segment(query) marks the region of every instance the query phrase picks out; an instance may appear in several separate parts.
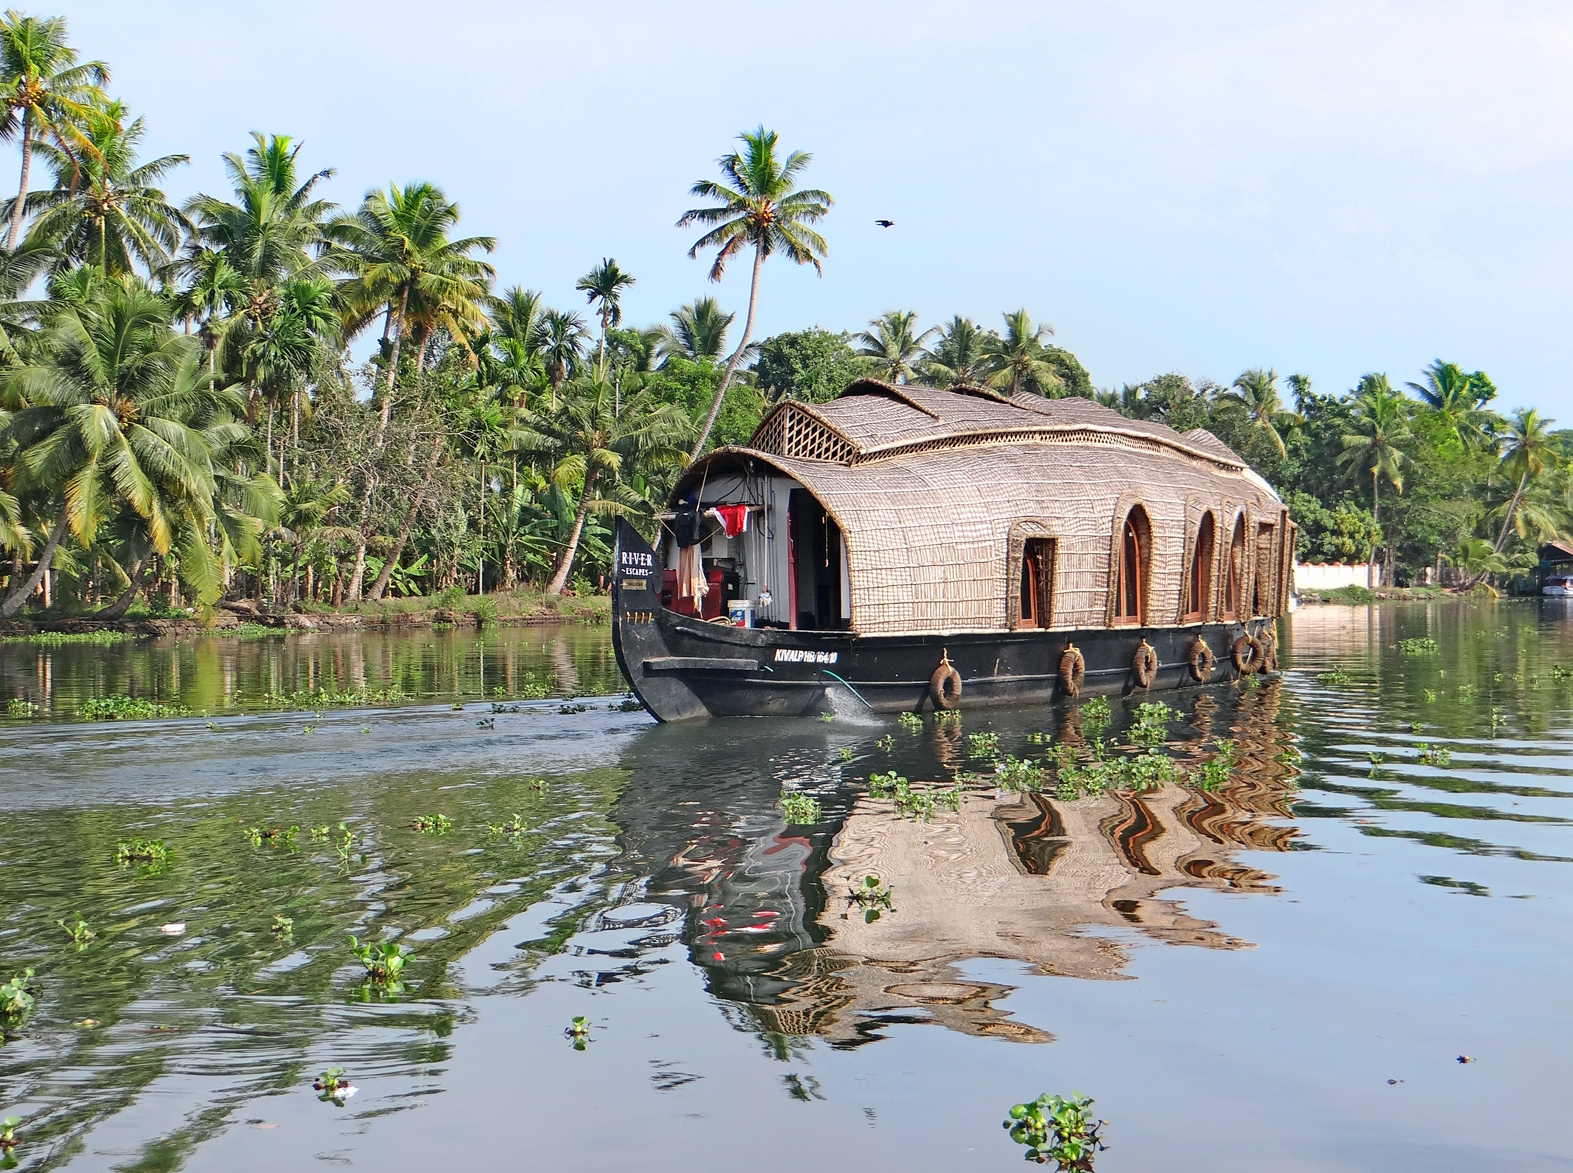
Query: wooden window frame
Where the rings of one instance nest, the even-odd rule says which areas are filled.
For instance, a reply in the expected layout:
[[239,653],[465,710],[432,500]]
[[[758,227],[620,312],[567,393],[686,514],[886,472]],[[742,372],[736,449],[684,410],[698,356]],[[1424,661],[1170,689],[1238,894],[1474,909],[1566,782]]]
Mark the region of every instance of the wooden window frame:
[[[1138,503],[1126,511],[1121,520],[1114,549],[1115,565],[1111,580],[1114,593],[1110,627],[1144,627],[1148,612],[1147,590],[1150,584],[1150,567],[1152,532],[1150,517]],[[1122,610],[1128,595],[1133,599],[1135,611],[1133,615]],[[1135,523],[1138,512],[1146,526],[1145,545],[1142,528]],[[1134,545],[1134,557],[1127,568],[1127,549]]]
[[1185,624],[1204,622],[1212,607],[1213,565],[1216,559],[1217,529],[1212,512],[1208,510],[1199,520],[1188,566],[1183,580],[1180,623]]
[[[1225,551],[1224,564],[1222,569],[1224,590],[1221,602],[1220,619],[1237,622],[1241,608],[1242,595],[1247,587],[1248,571],[1248,556],[1246,516],[1243,512],[1237,516],[1231,531],[1231,537]],[[1234,555],[1236,548],[1240,549],[1240,557],[1237,564]]]
[[[1027,536],[1022,539],[1022,549],[1016,579],[1016,628],[1047,629],[1052,625],[1053,613],[1054,564],[1056,544],[1053,538],[1038,536]],[[1024,601],[1030,602],[1030,612],[1022,605]]]
[[[1056,599],[1057,562],[1060,543],[1048,520],[1025,518],[1014,521],[1010,527],[1007,543],[1007,560],[1005,570],[1005,616],[1007,628],[1013,631],[1021,629],[1033,630],[1046,629],[1052,624]],[[1036,584],[1038,611],[1030,621],[1021,614],[1021,580],[1029,546],[1032,542],[1041,542],[1046,553],[1047,575]]]

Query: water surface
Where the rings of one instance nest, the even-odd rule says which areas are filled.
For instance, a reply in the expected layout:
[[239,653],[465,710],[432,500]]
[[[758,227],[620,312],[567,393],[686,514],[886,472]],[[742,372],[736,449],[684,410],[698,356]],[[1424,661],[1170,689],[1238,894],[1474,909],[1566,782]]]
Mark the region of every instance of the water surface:
[[[0,1114],[23,1117],[15,1160],[32,1169],[278,1169],[315,1164],[484,1169],[796,1169],[806,1164],[923,1170],[1015,1168],[1021,1156],[998,1126],[1006,1106],[1042,1092],[1087,1091],[1109,1124],[1098,1170],[1568,1169],[1573,1139],[1565,1108],[1573,846],[1567,780],[1573,723],[1573,635],[1565,603],[1309,608],[1285,621],[1283,682],[1179,694],[1171,751],[1187,758],[1221,735],[1238,742],[1241,765],[1220,791],[1185,786],[1070,801],[970,785],[960,811],[904,820],[866,792],[870,772],[938,781],[974,771],[967,734],[996,733],[1002,753],[1042,755],[1035,733],[1075,740],[1078,717],[1055,708],[979,712],[914,731],[845,703],[836,722],[748,719],[664,727],[596,701],[577,713],[543,700],[495,714],[473,648],[403,652],[430,704],[329,711],[124,723],[0,722],[0,885],[9,897],[0,939],[0,978],[35,965],[39,1004],[0,1050]],[[53,711],[65,717],[93,683],[161,682],[192,699],[301,685],[334,657],[289,644],[231,655],[228,693],[195,649],[54,648]],[[412,948],[401,992],[368,988],[346,946],[348,932]],[[869,924],[846,891],[872,870],[892,888],[895,909]],[[132,836],[163,838],[175,851],[164,867],[116,865],[115,843]],[[823,823],[785,827],[775,803],[784,788],[819,798]],[[602,635],[582,631],[567,653],[583,684],[609,656]],[[311,1077],[342,1064],[359,1090],[343,1107],[317,1100]],[[551,637],[521,638],[515,670],[543,672]],[[78,949],[55,922],[81,914],[99,935]],[[372,645],[337,647],[341,662],[400,663]],[[577,1052],[562,1031],[575,1014],[591,1019],[591,1043]],[[411,826],[431,812],[452,819],[441,835]],[[26,676],[6,646],[5,687]],[[343,854],[332,841],[341,820],[356,838]]]

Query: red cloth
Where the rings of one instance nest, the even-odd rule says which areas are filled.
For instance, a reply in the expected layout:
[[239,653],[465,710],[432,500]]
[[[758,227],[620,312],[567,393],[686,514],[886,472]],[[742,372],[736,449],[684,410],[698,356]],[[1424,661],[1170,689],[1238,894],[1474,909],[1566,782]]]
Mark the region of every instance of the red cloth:
[[734,537],[741,533],[746,531],[748,507],[743,504],[715,505],[712,510],[718,517],[725,533],[728,538]]

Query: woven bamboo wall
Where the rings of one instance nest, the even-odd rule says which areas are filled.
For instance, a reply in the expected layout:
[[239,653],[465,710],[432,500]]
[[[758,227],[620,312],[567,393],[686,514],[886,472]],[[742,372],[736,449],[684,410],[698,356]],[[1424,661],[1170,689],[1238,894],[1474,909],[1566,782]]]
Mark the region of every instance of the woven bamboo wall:
[[[821,501],[844,533],[851,576],[852,624],[862,634],[922,633],[1007,630],[1012,622],[1019,554],[1012,558],[1012,523],[1034,518],[1055,541],[1051,627],[1063,630],[1107,625],[1116,537],[1127,511],[1137,503],[1147,512],[1152,538],[1147,573],[1146,622],[1152,626],[1178,625],[1188,550],[1201,514],[1212,511],[1216,528],[1209,622],[1219,610],[1229,537],[1242,512],[1247,520],[1245,603],[1251,599],[1251,578],[1259,572],[1275,613],[1282,605],[1281,572],[1286,515],[1275,497],[1227,448],[1205,432],[1184,437],[1161,425],[1128,420],[1087,401],[1040,401],[1024,406],[987,393],[977,395],[864,383],[829,405],[791,405],[768,416],[753,439],[814,456],[744,449],[720,449],[683,476],[678,492],[700,481],[705,468],[752,463],[759,474],[773,468],[799,481]],[[1272,550],[1257,553],[1257,525],[1273,524]],[[818,457],[833,448],[841,460]]]

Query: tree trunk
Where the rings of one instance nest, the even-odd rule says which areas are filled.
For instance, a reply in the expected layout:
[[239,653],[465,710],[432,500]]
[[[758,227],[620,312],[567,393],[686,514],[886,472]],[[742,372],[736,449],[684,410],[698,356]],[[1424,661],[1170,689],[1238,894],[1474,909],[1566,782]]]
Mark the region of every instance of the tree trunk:
[[[266,458],[270,463],[273,458],[272,446],[274,417],[273,405],[264,398],[267,414],[267,419],[265,435],[265,448]],[[278,473],[278,482],[282,489],[282,466]]]
[[582,491],[580,504],[568,540],[545,592],[549,596],[559,596],[565,588],[589,509],[594,478],[593,473],[586,481]]
[[1502,525],[1494,545],[1494,552],[1500,553],[1506,541],[1514,514],[1522,495],[1528,476],[1527,470],[1521,477],[1513,495],[1509,502]]
[[21,148],[21,166],[19,190],[13,207],[5,246],[7,251],[15,251],[23,219],[23,209],[29,181],[31,154],[31,118],[25,111],[23,117]]
[[68,524],[66,506],[62,504],[60,515],[48,538],[33,572],[19,585],[14,585],[11,592],[0,605],[0,618],[10,618],[20,610],[28,596],[36,589],[64,535]]
[[[1377,469],[1372,469],[1373,485],[1373,523],[1379,527],[1379,483]],[[1376,546],[1374,540],[1368,552],[1367,569],[1367,589],[1370,590],[1375,588],[1373,568],[1376,554]]]
[[390,553],[378,575],[366,593],[366,598],[370,601],[378,601],[383,595],[408,539],[430,483],[428,479],[417,493],[402,524]]
[[376,440],[376,445],[379,449],[383,446],[385,433],[390,419],[392,401],[403,333],[403,319],[407,308],[408,290],[407,285],[401,293],[397,319],[393,318],[391,305],[388,325],[393,327],[391,351],[389,355],[387,375]]
[[94,618],[105,620],[116,620],[124,616],[145,582],[147,565],[140,563],[133,565],[128,585],[122,594],[108,606],[97,612]]
[[702,429],[689,456],[689,463],[697,460],[702,453],[720,410],[726,392],[750,339],[755,316],[758,285],[763,258],[762,243],[756,243],[756,253],[754,262],[748,310],[740,343],[729,359],[721,382],[715,394],[708,414]]

